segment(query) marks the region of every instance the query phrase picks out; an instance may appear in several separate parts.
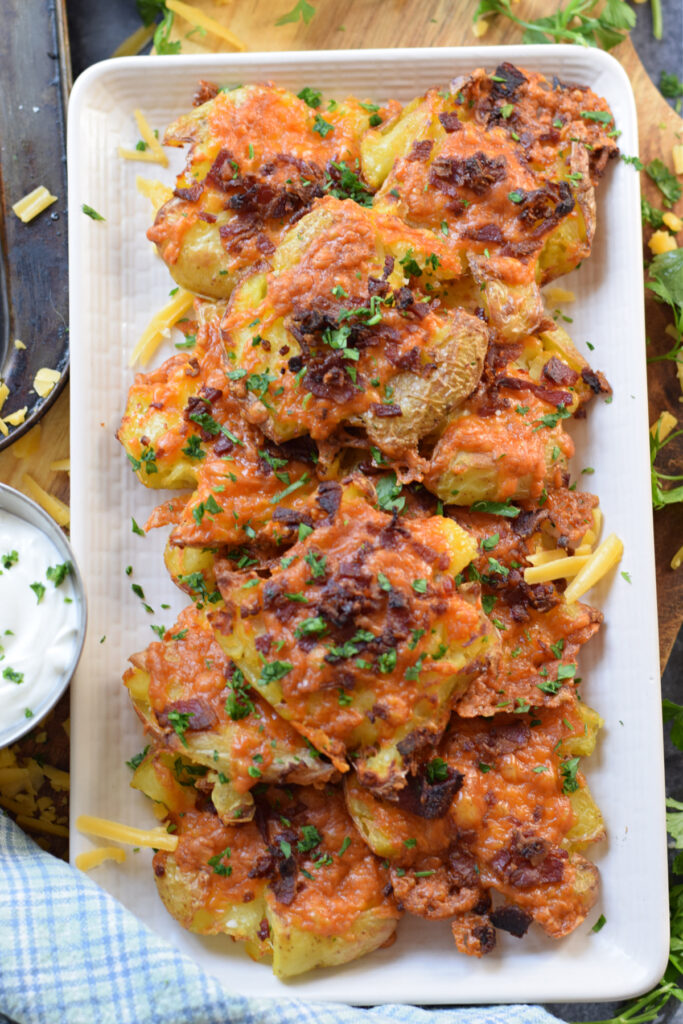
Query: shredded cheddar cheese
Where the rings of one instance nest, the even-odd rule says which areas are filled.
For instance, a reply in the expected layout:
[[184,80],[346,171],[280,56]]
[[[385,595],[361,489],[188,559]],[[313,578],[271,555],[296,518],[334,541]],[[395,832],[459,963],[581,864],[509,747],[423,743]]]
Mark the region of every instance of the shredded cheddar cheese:
[[192,308],[194,297],[191,292],[180,289],[169,303],[153,317],[138,341],[129,359],[129,367],[139,362],[144,366],[148,363],[164,337],[164,333],[172,327]]
[[137,29],[127,37],[123,41],[112,54],[112,58],[137,55],[140,51],[153,37],[156,26],[153,23],[148,26],[142,26]]
[[44,398],[48,397],[61,377],[61,373],[54,369],[43,367],[38,370],[34,378],[33,385],[34,389],[40,396]]
[[225,40],[238,51],[247,51],[246,45],[228,29],[213,18],[203,12],[180,0],[167,0],[166,5],[168,9],[181,16],[194,25],[198,26]]
[[545,288],[544,295],[548,303],[552,305],[559,303],[570,303],[575,301],[576,296],[573,291],[557,286]]
[[12,210],[23,223],[27,223],[31,221],[53,203],[56,202],[58,197],[51,194],[45,186],[39,186],[31,192],[26,195],[12,206]]
[[18,350],[24,350],[26,349],[26,345],[19,339],[15,339],[13,345],[14,343],[14,348]]
[[472,32],[475,37],[481,38],[488,32],[489,24],[488,20],[481,18],[475,22],[472,27]]
[[671,413],[665,410],[660,415],[656,422],[650,428],[651,435],[661,441],[665,439],[672,431],[676,426],[678,421]]
[[23,483],[27,492],[61,526],[68,526],[70,521],[70,512],[68,507],[59,499],[45,491],[28,473],[23,478]]
[[171,199],[173,195],[173,191],[170,187],[155,179],[146,179],[139,175],[136,178],[136,186],[139,193],[150,200],[155,211]]
[[574,555],[556,559],[550,562],[525,569],[524,579],[527,584],[533,584],[575,576],[585,567],[591,556],[578,556]]
[[18,459],[24,459],[29,458],[37,452],[40,445],[41,435],[41,425],[37,424],[35,427],[13,444],[11,450],[14,456]]
[[168,158],[141,110],[136,107],[134,114],[138,129],[142,138],[149,148],[145,150],[129,149],[119,146],[118,151],[120,156],[125,159],[138,161],[158,163],[167,168],[169,163]]
[[43,819],[36,819],[18,813],[16,821],[19,826],[30,831],[36,831],[58,836],[68,838],[69,832],[66,826],[50,822]]
[[683,144],[673,145],[672,151],[672,155],[674,170],[677,175],[683,175]]
[[610,534],[587,560],[565,592],[565,599],[568,604],[575,602],[609,572],[622,558],[624,547],[623,542],[614,534]]
[[85,872],[93,869],[108,861],[114,861],[118,863],[123,863],[126,858],[126,852],[121,848],[109,846],[104,846],[87,851],[78,855],[75,860],[76,867],[80,870]]
[[27,406],[25,406],[20,409],[4,417],[4,421],[7,425],[14,426],[21,425],[25,420],[27,410]]
[[670,565],[673,570],[677,570],[683,563],[683,546],[681,546],[672,559]]
[[0,380],[0,411],[10,393],[9,388],[4,381]]
[[87,815],[80,815],[76,821],[76,827],[80,832],[115,841],[135,846],[144,846],[173,852],[178,844],[178,837],[170,834],[164,829],[143,830],[101,818]]

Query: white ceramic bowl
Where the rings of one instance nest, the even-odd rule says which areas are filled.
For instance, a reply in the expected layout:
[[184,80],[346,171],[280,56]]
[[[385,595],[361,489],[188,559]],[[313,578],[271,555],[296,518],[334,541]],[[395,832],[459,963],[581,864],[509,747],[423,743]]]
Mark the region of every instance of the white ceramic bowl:
[[72,656],[66,669],[46,695],[33,709],[33,717],[29,719],[24,718],[6,723],[0,713],[0,748],[11,744],[30,731],[55,705],[66,689],[76,669],[82,650],[86,632],[87,616],[85,589],[72,549],[60,527],[38,504],[10,486],[0,483],[0,509],[21,519],[38,529],[50,539],[64,560],[72,563],[71,581],[74,589],[77,612],[76,634]]

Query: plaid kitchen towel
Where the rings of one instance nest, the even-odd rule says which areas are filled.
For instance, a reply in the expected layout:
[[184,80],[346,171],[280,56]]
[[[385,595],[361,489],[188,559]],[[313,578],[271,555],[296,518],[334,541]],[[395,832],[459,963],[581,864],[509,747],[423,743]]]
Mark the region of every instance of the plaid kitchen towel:
[[82,873],[41,850],[0,811],[0,995],[0,1022],[10,1020],[19,1024],[553,1024],[556,1020],[538,1006],[479,1007],[429,1011],[402,1005],[387,1005],[369,1009],[294,1000],[249,999],[231,992],[160,938]]

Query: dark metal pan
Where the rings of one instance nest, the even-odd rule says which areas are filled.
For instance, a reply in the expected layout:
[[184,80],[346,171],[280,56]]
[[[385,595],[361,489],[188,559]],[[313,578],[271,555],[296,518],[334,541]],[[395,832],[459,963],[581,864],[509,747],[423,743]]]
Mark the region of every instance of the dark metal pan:
[[[0,415],[6,415],[27,406],[24,423],[10,429],[9,437],[0,437],[0,451],[30,429],[52,404],[67,381],[69,361],[68,310],[67,192],[65,145],[65,111],[71,76],[63,0],[40,3],[34,0],[3,0],[3,30],[0,34],[0,376],[11,390]],[[11,210],[14,203],[40,184],[59,199],[29,224],[22,223]],[[60,371],[62,377],[49,395],[42,399],[33,389],[34,374],[43,366]],[[15,348],[14,339],[21,339],[26,349]]]

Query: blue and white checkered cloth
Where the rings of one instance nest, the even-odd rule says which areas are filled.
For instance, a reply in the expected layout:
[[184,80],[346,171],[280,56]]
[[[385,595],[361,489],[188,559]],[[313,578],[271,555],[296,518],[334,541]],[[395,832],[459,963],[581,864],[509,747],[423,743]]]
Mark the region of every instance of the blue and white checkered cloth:
[[479,1007],[429,1011],[402,1005],[387,1005],[370,1009],[288,1000],[249,999],[231,992],[138,921],[126,909],[82,873],[41,850],[0,811],[0,1024],[9,1020],[18,1024],[557,1024],[556,1020],[538,1006]]

